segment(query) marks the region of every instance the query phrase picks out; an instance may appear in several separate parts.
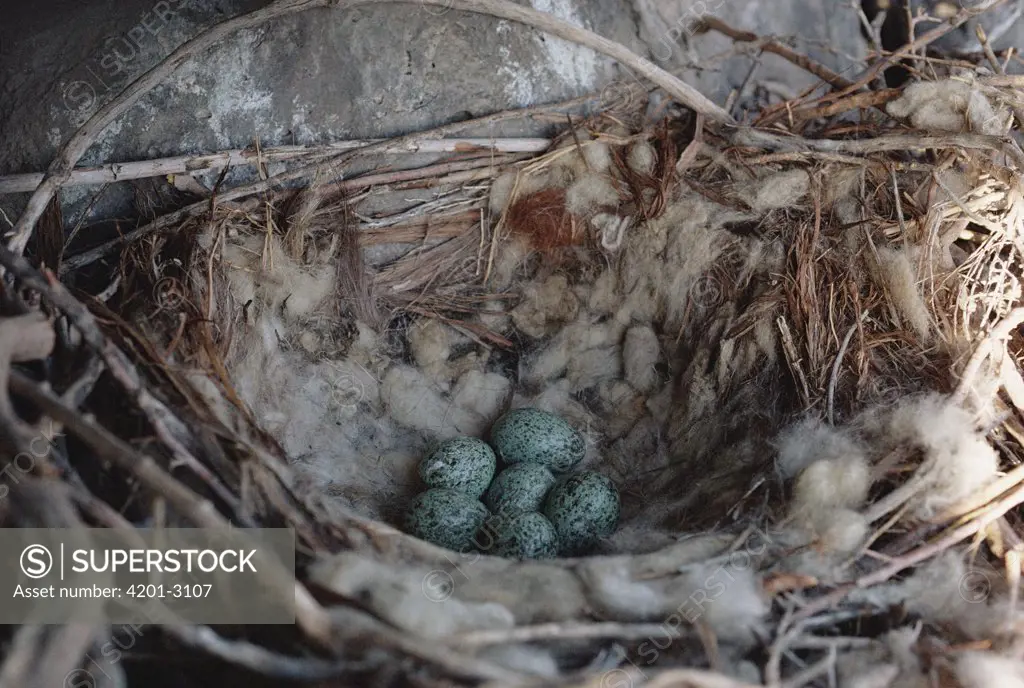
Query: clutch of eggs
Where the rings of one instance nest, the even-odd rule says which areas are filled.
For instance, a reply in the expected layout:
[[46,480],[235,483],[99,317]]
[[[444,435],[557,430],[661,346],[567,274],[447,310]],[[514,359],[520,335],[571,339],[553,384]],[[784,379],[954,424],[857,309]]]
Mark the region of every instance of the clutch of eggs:
[[[585,457],[585,438],[564,419],[540,409],[524,408],[509,411],[492,426],[490,444],[473,437],[456,437],[435,446],[419,465],[420,478],[429,489],[411,502],[405,527],[412,535],[460,553],[475,549],[497,556],[525,559],[585,555],[601,539],[613,533],[619,517],[620,498],[612,482],[606,476],[590,471],[570,473]],[[496,474],[498,458],[506,467]]]

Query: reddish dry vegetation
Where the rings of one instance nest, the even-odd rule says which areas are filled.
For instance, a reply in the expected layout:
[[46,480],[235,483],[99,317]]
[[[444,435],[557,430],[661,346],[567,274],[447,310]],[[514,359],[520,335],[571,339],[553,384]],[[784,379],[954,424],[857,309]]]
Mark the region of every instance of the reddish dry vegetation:
[[513,234],[527,239],[533,248],[540,251],[555,249],[582,244],[585,238],[582,222],[566,209],[566,190],[561,188],[549,188],[532,193],[515,201],[508,210],[506,220],[508,227]]

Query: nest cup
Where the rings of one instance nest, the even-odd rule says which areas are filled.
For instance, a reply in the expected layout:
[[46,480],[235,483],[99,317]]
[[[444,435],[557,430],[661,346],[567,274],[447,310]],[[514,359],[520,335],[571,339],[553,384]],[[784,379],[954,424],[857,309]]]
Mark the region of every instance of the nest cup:
[[[656,122],[601,112],[555,138],[544,154],[479,162],[473,179],[438,171],[420,199],[406,189],[325,181],[244,208],[224,207],[123,252],[121,277],[149,299],[122,294],[103,307],[122,318],[121,341],[147,342],[132,351],[172,407],[195,423],[203,457],[224,456],[217,437],[229,437],[248,460],[223,471],[235,495],[251,490],[233,509],[253,520],[276,519],[296,528],[311,552],[303,561],[304,582],[330,600],[358,600],[358,605],[325,602],[332,624],[351,629],[377,623],[433,648],[455,642],[471,676],[565,678],[617,638],[628,647],[605,671],[642,672],[696,666],[758,684],[800,671],[780,654],[789,641],[804,664],[829,659],[842,687],[857,687],[857,667],[873,662],[895,677],[924,675],[915,643],[1008,643],[1017,594],[992,568],[1016,543],[1005,497],[1016,483],[997,480],[1019,456],[1021,284],[1021,187],[1014,165],[956,134],[1006,121],[1012,105],[991,88],[959,110],[960,81],[910,86],[890,106],[894,120],[874,133],[881,144],[786,151],[787,139],[757,129],[730,130],[685,117]],[[606,474],[622,495],[619,527],[586,557],[527,562],[443,550],[401,532],[403,513],[422,486],[416,465],[436,443],[458,436],[485,438],[503,412],[530,406],[560,415],[587,439],[581,468]],[[943,665],[966,686],[999,662],[1018,662],[993,653],[950,654]],[[987,514],[1005,532],[972,564],[955,547]],[[861,640],[835,650],[793,633],[794,615]],[[947,132],[942,155],[918,152],[904,122]],[[197,489],[222,505],[230,501],[200,478]],[[155,303],[170,279],[182,298]],[[987,583],[980,600],[969,583]]]

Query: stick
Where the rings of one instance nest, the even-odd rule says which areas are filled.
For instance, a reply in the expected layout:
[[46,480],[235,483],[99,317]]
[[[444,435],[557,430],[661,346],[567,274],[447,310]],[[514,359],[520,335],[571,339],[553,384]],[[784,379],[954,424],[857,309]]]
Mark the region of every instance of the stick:
[[[76,410],[70,409],[49,391],[40,387],[25,377],[12,371],[11,387],[39,406],[42,411],[64,425],[83,441],[91,445],[98,455],[132,472],[144,485],[162,495],[199,527],[226,529],[230,524],[216,509],[210,501],[202,498],[175,479],[150,457],[144,457],[124,442],[97,424],[83,419]],[[104,336],[91,313],[58,282],[46,280],[23,258],[0,246],[0,261],[23,285],[36,291],[46,300],[64,313],[79,331],[85,344],[101,357],[114,377],[123,385],[137,403],[147,402],[152,408],[163,405],[142,386],[139,373],[122,352],[112,345]],[[297,623],[307,635],[325,647],[331,648],[331,622],[325,611],[301,584],[291,579],[291,590],[282,590],[282,594],[295,595]],[[270,573],[275,582],[288,577],[279,562],[271,561],[272,569]]]
[[966,399],[980,371],[982,363],[993,353],[997,341],[1008,339],[1016,328],[1024,322],[1024,307],[1019,307],[1014,309],[997,325],[993,329],[977,347],[966,365],[960,381],[952,397],[955,403],[962,404]]
[[[142,97],[162,82],[187,60],[214,46],[237,31],[260,25],[272,19],[312,8],[331,6],[344,9],[367,5],[390,3],[400,0],[277,0],[262,9],[222,22],[181,45],[166,58],[130,84],[120,95],[97,111],[61,148],[46,172],[46,176],[33,193],[23,214],[14,227],[8,249],[19,256],[23,252],[34,228],[49,203],[69,177],[75,165],[108,125],[122,115]],[[676,77],[617,43],[543,12],[519,6],[507,0],[418,0],[422,3],[495,16],[531,26],[563,39],[585,46],[615,59],[662,88],[681,103],[715,121],[733,124],[733,118],[725,111]]]
[[[454,172],[452,183],[472,180],[494,176],[495,172],[490,167],[492,160],[471,160],[458,162],[448,162],[415,169],[369,174],[326,185],[325,190],[332,192],[347,192],[376,185],[411,181]],[[114,251],[119,247],[138,240],[143,237],[178,225],[188,219],[200,216],[209,210],[210,202],[204,199],[161,217],[143,226],[93,248],[74,255],[62,261],[59,270],[61,276],[92,263]],[[270,186],[275,178],[221,192],[217,197],[218,203],[236,200],[256,193],[256,189],[264,189]],[[455,177],[460,171],[465,172],[471,171],[467,177]],[[505,160],[492,161],[499,164]]]
[[[228,150],[205,155],[179,156],[151,160],[120,163],[109,163],[96,167],[74,168],[63,186],[91,185],[177,174],[191,174],[233,166],[254,165],[260,160],[267,162],[323,157],[352,151],[389,141],[385,139],[340,141],[324,146],[281,146],[262,150],[258,158],[252,149]],[[426,139],[397,144],[388,149],[386,153],[459,153],[471,151],[490,151],[502,153],[542,153],[550,147],[552,140],[543,138],[461,138],[457,139]],[[0,194],[31,192],[45,179],[45,173],[38,172],[0,176]]]
[[753,128],[737,129],[733,137],[733,142],[740,145],[776,150],[797,152],[816,151],[832,153],[866,154],[896,150],[900,151],[933,148],[960,148],[987,150],[1005,154],[1024,170],[1024,152],[1012,142],[994,136],[966,133],[942,135],[904,135],[882,136],[871,139],[855,140],[809,139],[796,136],[784,136]]
[[850,87],[852,83],[827,67],[818,63],[782,44],[770,39],[762,41],[754,32],[737,30],[716,17],[706,17],[701,20],[707,28],[719,32],[737,42],[755,42],[760,41],[760,46],[763,51],[775,54],[812,74],[837,89]]
[[868,85],[887,68],[909,53],[926,46],[966,22],[972,17],[987,11],[1005,2],[1007,0],[989,0],[985,5],[970,9],[962,9],[945,23],[927,32],[869,67],[849,86],[832,97],[843,97]]
[[[29,400],[45,413],[66,427],[68,431],[90,446],[100,457],[132,473],[146,487],[164,498],[198,527],[223,530],[231,527],[230,522],[221,515],[210,501],[199,496],[168,473],[151,457],[140,454],[129,445],[98,424],[84,419],[74,410],[67,407],[54,395],[20,373],[12,372],[10,380],[11,388]],[[293,580],[290,590],[282,585],[288,577],[278,561],[267,557],[269,582],[280,583],[278,591],[281,595],[295,595],[297,624],[324,647],[331,647],[330,636],[331,623],[325,611],[299,582]]]
[[551,623],[494,630],[483,630],[456,636],[450,639],[450,644],[459,647],[475,647],[530,642],[576,639],[608,639],[639,640],[655,636],[659,637],[682,638],[685,634],[678,629],[670,629],[664,624],[626,624],[611,622],[600,623]]
[[[220,635],[208,626],[186,623],[158,600],[152,601],[159,610],[160,618],[168,621],[159,626],[163,631],[187,647],[191,647],[228,662],[266,676],[292,681],[317,681],[335,678],[350,672],[365,671],[376,663],[371,661],[332,661],[309,657],[296,657],[277,653],[243,640],[230,640]],[[73,496],[99,521],[107,527],[128,533],[134,547],[145,548],[145,542],[136,534],[134,526],[117,511],[87,491],[83,490]]]

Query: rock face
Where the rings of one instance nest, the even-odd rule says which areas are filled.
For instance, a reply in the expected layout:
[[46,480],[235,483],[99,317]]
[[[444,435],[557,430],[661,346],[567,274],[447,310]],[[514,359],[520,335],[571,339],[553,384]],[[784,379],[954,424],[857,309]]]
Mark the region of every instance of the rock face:
[[[434,6],[401,3],[354,10],[310,9],[230,36],[210,51],[185,62],[176,73],[107,130],[84,162],[146,158],[246,146],[259,137],[262,144],[303,143],[358,137],[388,136],[431,126],[462,117],[561,99],[591,91],[611,75],[611,62],[593,52],[509,22]],[[56,148],[82,121],[184,41],[208,26],[263,4],[252,0],[103,0],[89,3],[66,3],[47,20],[26,10],[3,22],[0,126],[7,135],[0,145],[0,173],[40,170],[48,164]],[[627,0],[531,0],[534,7],[643,51],[634,29]]]
[[[107,129],[82,163],[144,159],[251,145],[258,138],[262,146],[393,135],[514,107],[556,101],[595,90],[614,77],[627,78],[611,61],[591,51],[507,21],[436,6],[401,3],[351,10],[311,9],[229,36],[208,52],[186,61],[176,73]],[[267,4],[265,0],[53,0],[45,10],[32,3],[8,3],[0,27],[0,174],[41,170],[81,122],[184,41],[213,24]],[[833,0],[521,0],[616,41],[683,77],[719,104],[745,83],[736,111],[756,88],[776,98],[790,97],[816,82],[810,75],[775,56],[739,51],[723,36],[695,32],[701,17],[712,15],[760,35],[797,36],[794,47],[833,69],[849,71],[850,61],[866,49],[852,4]],[[118,198],[131,199],[126,190],[110,189],[93,214],[112,211]],[[0,208],[16,214],[24,196],[0,196]],[[97,189],[64,192],[66,201],[84,200]],[[494,134],[526,135],[540,131],[505,127]],[[1020,29],[1012,29],[1002,41],[1014,40]]]

